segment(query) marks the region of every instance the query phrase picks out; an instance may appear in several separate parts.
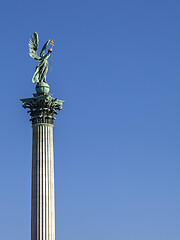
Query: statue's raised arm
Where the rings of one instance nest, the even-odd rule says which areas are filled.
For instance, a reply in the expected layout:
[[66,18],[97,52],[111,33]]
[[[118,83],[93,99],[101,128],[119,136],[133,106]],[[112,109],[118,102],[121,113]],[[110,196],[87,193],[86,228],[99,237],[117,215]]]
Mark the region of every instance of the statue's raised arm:
[[49,45],[50,40],[47,41],[44,45],[41,51],[40,56],[37,55],[37,51],[39,43],[38,33],[37,35],[36,31],[31,37],[31,38],[29,41],[29,55],[34,59],[40,62],[36,67],[32,80],[33,84],[34,83],[46,82],[46,76],[48,69],[48,62],[47,60],[52,53],[53,40],[52,42],[51,40],[51,48],[47,51],[49,52],[45,53],[48,43]]

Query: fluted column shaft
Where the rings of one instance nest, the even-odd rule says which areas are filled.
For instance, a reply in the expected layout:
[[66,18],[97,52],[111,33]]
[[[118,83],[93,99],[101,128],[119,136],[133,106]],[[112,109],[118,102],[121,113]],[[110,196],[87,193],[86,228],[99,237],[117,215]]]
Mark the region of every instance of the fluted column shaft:
[[37,123],[32,125],[33,131],[32,159],[32,184],[31,207],[31,240],[55,240],[55,214],[54,191],[54,167],[53,144],[53,125],[46,123]]

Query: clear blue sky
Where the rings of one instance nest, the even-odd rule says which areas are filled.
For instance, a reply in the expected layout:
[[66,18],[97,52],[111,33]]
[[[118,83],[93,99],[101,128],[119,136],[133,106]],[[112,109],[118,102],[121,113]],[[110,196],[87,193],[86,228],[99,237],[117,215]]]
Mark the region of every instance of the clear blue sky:
[[28,41],[33,32],[37,31],[40,39],[40,49],[48,39],[53,39],[55,43],[53,55],[52,72],[48,72],[47,81],[50,85],[53,96],[66,101],[64,109],[58,114],[54,129],[56,209],[56,240],[180,240],[180,234],[180,2],[173,0],[96,0],[20,1],[2,1],[0,18],[1,34],[1,100],[0,105],[1,113],[1,157],[0,180],[1,184],[0,205],[0,240],[30,240],[31,154],[31,126],[28,115],[21,105],[20,98],[32,97],[35,87],[31,80],[37,62],[28,56]]

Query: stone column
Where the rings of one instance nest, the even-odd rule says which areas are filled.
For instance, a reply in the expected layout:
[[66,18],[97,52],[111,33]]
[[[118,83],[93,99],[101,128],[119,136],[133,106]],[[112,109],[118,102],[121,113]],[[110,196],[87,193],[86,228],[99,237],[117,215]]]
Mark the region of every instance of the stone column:
[[31,208],[31,228],[32,240],[55,240],[55,217],[54,194],[54,170],[53,147],[53,124],[39,123],[33,125],[33,134],[32,157],[32,185]]
[[48,93],[49,91],[49,87],[47,83],[42,83],[37,85],[36,89],[37,93],[35,94],[33,98],[21,99],[24,108],[29,108],[29,111],[31,118],[33,134],[32,141],[32,175],[31,210],[31,240],[55,240],[55,215],[54,182],[54,171],[53,136],[53,124],[55,119],[53,114],[57,114],[56,110],[61,110],[63,105],[64,101],[52,98],[52,95]]

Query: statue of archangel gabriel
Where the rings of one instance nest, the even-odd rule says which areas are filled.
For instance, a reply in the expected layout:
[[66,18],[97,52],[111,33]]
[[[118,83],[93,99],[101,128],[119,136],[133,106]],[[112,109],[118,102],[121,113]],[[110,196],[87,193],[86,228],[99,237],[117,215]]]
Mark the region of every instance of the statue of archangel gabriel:
[[[54,46],[53,41],[49,40],[45,43],[40,53],[40,56],[37,55],[37,51],[39,43],[38,33],[37,35],[36,31],[31,37],[31,38],[29,41],[29,55],[34,59],[40,62],[36,67],[32,80],[33,83],[46,82],[46,76],[48,69],[48,63],[47,59],[51,56],[52,52],[52,46]],[[45,55],[46,48],[49,43],[50,41],[51,47]]]

